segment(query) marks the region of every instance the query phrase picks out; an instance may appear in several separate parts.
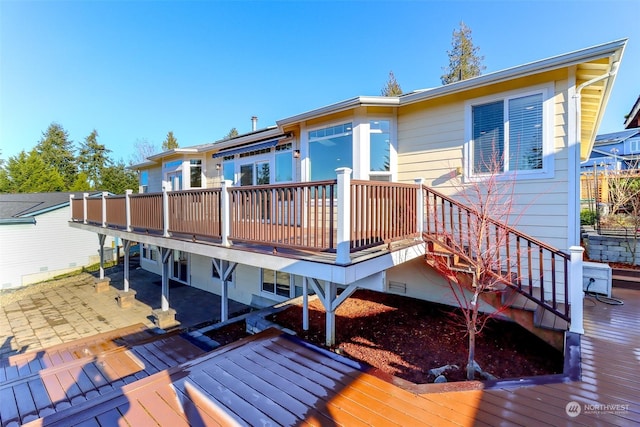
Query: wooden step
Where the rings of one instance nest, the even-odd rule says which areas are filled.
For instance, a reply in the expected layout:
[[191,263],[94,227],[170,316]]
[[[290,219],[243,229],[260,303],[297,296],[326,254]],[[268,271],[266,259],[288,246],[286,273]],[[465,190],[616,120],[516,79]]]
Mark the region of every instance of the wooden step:
[[640,289],[640,269],[630,269],[612,268],[612,287],[617,287],[631,289]]

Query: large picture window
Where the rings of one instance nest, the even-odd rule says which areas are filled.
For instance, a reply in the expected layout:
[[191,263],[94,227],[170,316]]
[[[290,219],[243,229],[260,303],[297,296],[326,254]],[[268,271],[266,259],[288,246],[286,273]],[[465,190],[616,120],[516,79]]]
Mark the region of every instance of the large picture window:
[[336,176],[335,169],[343,167],[353,168],[353,132],[351,123],[348,123],[340,125],[316,130],[308,132],[309,146],[309,157],[311,161],[310,170],[310,179],[313,181],[335,179]]
[[503,99],[471,106],[471,149],[469,153],[472,158],[470,163],[472,175],[508,172],[531,172],[542,171],[545,165],[544,134],[544,101],[542,93],[535,93],[531,95],[507,97]]

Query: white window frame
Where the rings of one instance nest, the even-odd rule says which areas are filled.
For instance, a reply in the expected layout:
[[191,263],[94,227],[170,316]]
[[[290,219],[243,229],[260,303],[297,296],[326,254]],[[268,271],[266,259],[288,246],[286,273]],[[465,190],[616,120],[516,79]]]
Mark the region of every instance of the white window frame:
[[[143,243],[141,245],[140,252],[141,258],[147,262],[152,262],[157,264],[158,263],[158,259],[159,257],[157,251],[155,250],[155,246]],[[150,254],[150,256],[146,256],[146,253]]]
[[285,301],[294,297],[295,295],[295,282],[294,275],[290,273],[286,273],[289,275],[289,296],[285,297],[276,293],[277,286],[274,282],[274,292],[267,291],[263,289],[264,279],[264,271],[267,270],[274,272],[274,278],[277,274],[278,270],[260,268],[260,294],[271,299],[276,300]]
[[309,181],[311,178],[311,162],[309,156],[311,142],[318,141],[329,137],[327,137],[312,139],[309,138],[309,133],[322,129],[330,128],[351,123],[352,149],[352,161],[353,179],[361,179],[355,175],[357,175],[357,164],[360,160],[360,154],[358,150],[360,143],[358,133],[360,130],[361,123],[357,117],[344,117],[339,120],[335,120],[327,122],[308,128],[303,127],[301,130],[301,146],[305,146],[302,153],[305,160],[303,164],[303,177],[304,181]]
[[[372,177],[388,177],[390,182],[396,181],[397,169],[397,128],[396,117],[393,115],[373,115],[366,117],[366,121],[361,124],[363,127],[363,131],[360,135],[366,135],[361,142],[362,146],[366,145],[366,150],[361,149],[356,151],[361,155],[367,154],[362,160],[358,159],[358,160],[363,162],[368,166],[364,169],[368,175],[363,179],[371,180]],[[389,171],[374,171],[370,170],[370,160],[371,152],[370,147],[371,141],[370,134],[371,136],[370,121],[389,121],[390,154],[389,158],[390,166]]]
[[505,119],[504,136],[505,154],[504,165],[508,165],[508,136],[509,132],[508,107],[508,100],[538,94],[542,94],[542,135],[543,139],[542,148],[542,169],[531,170],[501,171],[499,178],[504,178],[520,180],[541,179],[553,178],[555,170],[554,111],[553,86],[552,84],[527,88],[523,90],[515,90],[470,100],[465,103],[465,141],[463,149],[464,179],[466,183],[486,179],[490,174],[474,174],[473,169],[473,107],[493,102],[502,101],[505,109]]
[[636,139],[631,139],[629,142],[629,153],[635,153],[640,152],[640,138]]
[[[175,159],[163,162],[162,168],[163,184],[167,185],[171,184],[172,191],[176,191],[171,183],[168,176],[180,173],[182,181],[182,190],[186,190],[194,188],[196,189],[201,188],[206,188],[206,159],[203,157],[185,157],[187,158]],[[201,187],[191,187],[191,160],[200,160],[201,176]],[[180,162],[174,166],[172,164]]]

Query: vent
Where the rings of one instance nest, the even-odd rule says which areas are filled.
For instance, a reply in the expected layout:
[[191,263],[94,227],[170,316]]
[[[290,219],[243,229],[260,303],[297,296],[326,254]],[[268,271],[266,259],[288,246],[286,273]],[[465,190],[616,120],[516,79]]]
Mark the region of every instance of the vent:
[[406,294],[406,283],[395,282],[393,281],[389,281],[388,289],[389,291],[390,292],[402,294]]

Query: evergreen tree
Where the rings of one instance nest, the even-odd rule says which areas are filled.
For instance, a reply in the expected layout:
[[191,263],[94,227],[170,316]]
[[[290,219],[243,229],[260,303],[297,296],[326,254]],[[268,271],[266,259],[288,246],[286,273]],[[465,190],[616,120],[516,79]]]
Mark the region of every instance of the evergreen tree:
[[162,146],[162,151],[166,151],[177,148],[179,147],[177,139],[174,136],[172,130],[167,133],[166,139],[163,141]]
[[126,168],[125,162],[121,160],[105,168],[104,167],[102,178],[102,185],[101,189],[116,194],[124,194],[125,190],[130,189],[138,189],[138,178],[136,173]]
[[69,189],[69,191],[74,192],[85,192],[91,190],[91,186],[89,182],[90,181],[88,176],[84,171],[80,171],[77,176],[75,181]]
[[400,96],[403,92],[401,88],[394,75],[393,71],[390,70],[388,80],[384,88],[382,89],[381,94],[384,96]]
[[[88,178],[91,189],[102,189],[102,174],[104,169],[110,165],[110,160],[107,155],[111,152],[103,144],[99,144],[97,140],[98,134],[95,129],[85,138],[85,142],[81,144],[78,157],[78,162],[81,171],[85,173]],[[74,181],[69,187],[75,183],[75,179]]]
[[63,191],[67,188],[63,179],[58,170],[46,164],[43,160],[41,155],[34,149],[28,155],[24,150],[16,156],[9,158],[5,171],[4,177],[0,179],[0,183],[3,187],[1,192],[14,193],[29,193],[44,192]]
[[237,137],[239,134],[236,128],[234,127],[232,128],[231,128],[227,135],[223,138],[225,139],[229,139]]
[[441,77],[442,84],[444,85],[474,77],[479,76],[486,67],[482,63],[484,56],[479,56],[479,47],[474,46],[471,35],[472,30],[461,21],[459,30],[454,30],[452,40],[452,49],[447,52],[449,60],[449,66],[443,69],[445,73]]
[[73,146],[73,142],[69,140],[67,132],[58,123],[51,123],[47,130],[43,134],[41,139],[35,148],[41,159],[45,164],[57,170],[59,174],[62,178],[66,188],[70,187],[75,180],[77,172],[77,166]]

